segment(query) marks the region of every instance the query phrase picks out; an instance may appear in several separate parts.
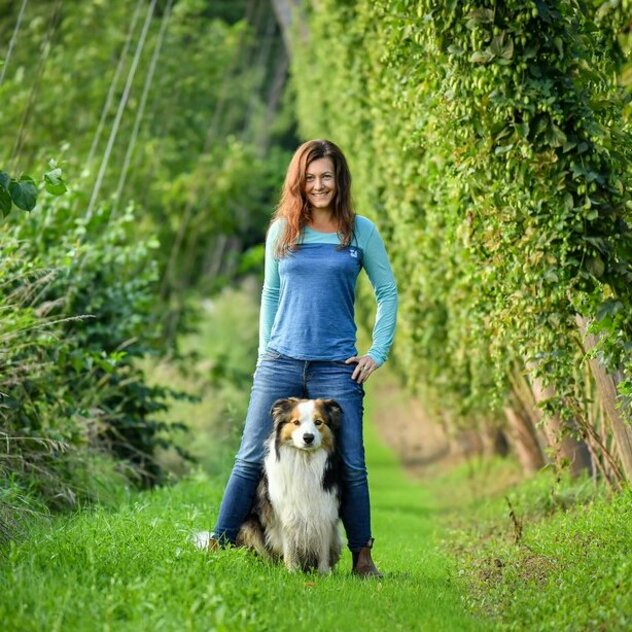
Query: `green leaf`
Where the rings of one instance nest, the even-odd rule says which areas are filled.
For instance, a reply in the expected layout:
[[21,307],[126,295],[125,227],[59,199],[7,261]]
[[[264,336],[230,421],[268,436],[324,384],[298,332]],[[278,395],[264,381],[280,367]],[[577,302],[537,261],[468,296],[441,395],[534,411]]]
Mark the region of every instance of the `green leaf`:
[[613,12],[619,3],[617,2],[607,1],[600,5],[595,15],[596,21],[600,21],[604,19],[609,13]]
[[486,49],[482,51],[477,51],[472,54],[470,58],[470,62],[475,63],[489,63],[493,59],[494,55],[489,49]]
[[62,170],[59,168],[55,168],[44,174],[45,187],[48,192],[54,195],[61,195],[67,191],[67,187],[62,178]]
[[[533,45],[524,49],[522,56],[523,60],[527,60],[535,57],[538,51],[538,46]],[[541,76],[541,69],[537,66],[531,66],[530,69],[534,76]]]
[[604,274],[605,270],[605,263],[599,255],[595,255],[594,257],[589,257],[587,260],[587,267],[588,271],[596,277],[599,278]]
[[467,16],[468,20],[466,24],[467,28],[473,28],[478,25],[485,23],[489,23],[493,22],[494,16],[494,11],[491,9],[474,9],[469,12]]
[[562,59],[564,55],[563,52],[563,46],[562,41],[560,37],[555,37],[554,39],[553,37],[553,42],[558,51],[559,54]]
[[9,192],[14,203],[17,207],[27,211],[31,211],[35,207],[38,193],[37,187],[34,181],[29,176],[24,176],[18,181],[12,180],[9,186]]
[[62,172],[61,168],[53,168],[48,172],[44,174],[45,179],[50,181],[53,184],[59,184],[62,179]]
[[502,33],[494,37],[491,42],[489,48],[491,52],[495,55],[500,55],[502,52],[504,44],[504,40],[505,32],[503,31]]
[[547,129],[546,139],[552,147],[561,147],[567,142],[567,138],[563,131],[556,125],[553,122],[548,130]]
[[50,184],[49,182],[45,182],[45,190],[53,195],[57,196],[61,195],[67,191],[67,187],[65,183],[61,183],[57,185]]
[[542,133],[549,128],[550,120],[548,116],[543,115],[538,117],[535,127],[535,134],[537,135]]
[[530,130],[530,127],[528,122],[522,122],[524,123],[515,124],[515,128],[519,135],[524,138],[527,138]]
[[601,252],[606,253],[608,249],[607,250],[607,245],[605,241],[602,237],[584,237],[584,240],[589,243],[596,248]]
[[505,31],[494,37],[490,44],[489,49],[493,55],[501,58],[505,60],[509,60],[513,57],[514,51],[514,47],[513,40],[509,37],[507,42],[505,44]]
[[12,202],[11,197],[8,192],[4,187],[0,187],[0,211],[5,218],[11,211],[12,206]]
[[11,178],[8,173],[4,172],[5,171],[0,171],[0,186],[8,190],[11,179]]
[[574,200],[573,195],[569,192],[568,191],[565,195],[565,205],[568,210],[572,210],[574,207]]
[[614,316],[623,309],[623,305],[620,301],[613,299],[609,298],[602,302],[598,308],[595,316],[597,320],[601,321],[607,316]]

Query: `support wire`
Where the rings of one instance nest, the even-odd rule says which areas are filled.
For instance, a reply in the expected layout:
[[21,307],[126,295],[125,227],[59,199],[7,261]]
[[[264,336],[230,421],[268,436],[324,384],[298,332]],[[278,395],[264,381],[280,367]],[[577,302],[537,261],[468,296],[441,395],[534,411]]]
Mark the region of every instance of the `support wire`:
[[154,11],[157,0],[152,0],[148,10],[129,73],[127,79],[123,94],[120,100],[115,119],[113,124],[97,178],[88,207],[86,214],[87,222],[91,219],[94,209],[108,164],[112,149],[117,136],[124,109],[127,103],[135,75]]
[[14,30],[11,39],[9,43],[8,50],[5,58],[4,63],[0,72],[0,86],[4,79],[7,68],[20,27],[25,9],[27,4],[28,0],[23,0],[18,16]]

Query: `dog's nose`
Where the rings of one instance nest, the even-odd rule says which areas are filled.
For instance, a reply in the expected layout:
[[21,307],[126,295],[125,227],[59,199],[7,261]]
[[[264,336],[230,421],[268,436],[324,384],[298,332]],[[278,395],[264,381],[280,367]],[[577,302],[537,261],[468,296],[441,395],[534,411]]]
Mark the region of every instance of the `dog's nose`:
[[305,433],[303,436],[303,439],[306,444],[311,444],[314,440],[314,434],[309,433]]

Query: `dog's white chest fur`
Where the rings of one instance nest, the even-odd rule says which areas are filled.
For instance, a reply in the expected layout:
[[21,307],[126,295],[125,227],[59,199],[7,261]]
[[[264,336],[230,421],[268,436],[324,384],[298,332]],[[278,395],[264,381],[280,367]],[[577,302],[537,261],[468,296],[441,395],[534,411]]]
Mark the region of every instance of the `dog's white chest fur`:
[[284,524],[294,524],[320,522],[329,523],[337,518],[338,511],[335,493],[331,490],[327,491],[323,489],[323,478],[328,454],[322,450],[312,453],[281,446],[281,458],[277,460],[273,450],[267,457],[265,466],[268,477],[270,499],[274,509],[281,515]]
[[335,491],[323,489],[323,477],[328,455],[323,449],[312,453],[281,446],[279,460],[272,449],[266,458],[265,467],[268,479],[268,491],[271,503],[276,519],[273,528],[267,533],[269,545],[283,555],[284,541],[290,539],[293,547],[302,552],[317,552],[330,546],[332,539],[338,519],[338,503]]

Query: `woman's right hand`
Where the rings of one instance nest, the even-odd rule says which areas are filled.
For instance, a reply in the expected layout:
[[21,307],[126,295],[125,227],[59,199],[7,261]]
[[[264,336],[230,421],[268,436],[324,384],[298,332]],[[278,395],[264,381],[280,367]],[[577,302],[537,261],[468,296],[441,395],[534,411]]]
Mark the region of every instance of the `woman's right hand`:
[[345,360],[345,364],[357,363],[352,375],[352,379],[357,381],[360,384],[364,384],[368,379],[379,367],[370,355],[364,355],[362,356],[353,356]]

